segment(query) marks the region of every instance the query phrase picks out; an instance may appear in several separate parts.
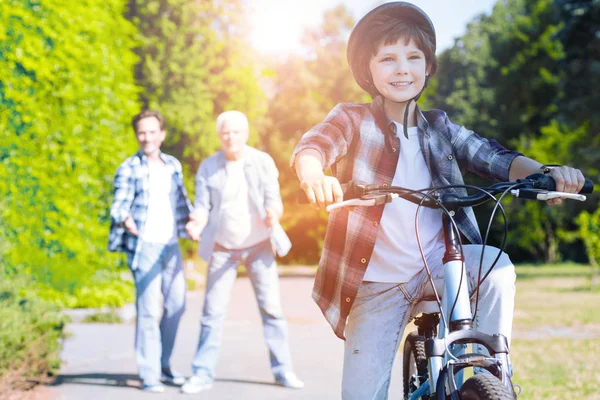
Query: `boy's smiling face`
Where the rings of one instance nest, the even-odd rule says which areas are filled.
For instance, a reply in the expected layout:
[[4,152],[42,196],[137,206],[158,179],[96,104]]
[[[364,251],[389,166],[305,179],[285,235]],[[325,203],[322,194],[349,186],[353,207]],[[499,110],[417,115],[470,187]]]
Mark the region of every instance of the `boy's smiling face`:
[[425,55],[416,45],[414,41],[410,40],[407,45],[405,38],[401,38],[394,44],[384,44],[379,47],[377,52],[370,60],[369,66],[374,85],[381,95],[390,100],[396,102],[405,102],[413,98],[422,90],[424,86],[427,67]]

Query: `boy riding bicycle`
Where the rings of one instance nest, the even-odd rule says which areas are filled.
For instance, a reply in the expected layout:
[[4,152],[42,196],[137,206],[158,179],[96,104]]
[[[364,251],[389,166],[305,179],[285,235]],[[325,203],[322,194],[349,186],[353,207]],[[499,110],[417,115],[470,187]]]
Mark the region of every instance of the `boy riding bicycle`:
[[[357,23],[349,39],[347,55],[351,70],[358,84],[374,99],[368,104],[338,104],[323,121],[307,132],[296,146],[291,160],[309,202],[321,210],[331,203],[343,201],[341,183],[351,180],[380,185],[390,185],[413,189],[463,184],[462,173],[471,171],[485,178],[503,181],[520,179],[537,172],[548,172],[555,180],[558,191],[576,193],[583,187],[584,178],[580,171],[569,167],[545,168],[539,163],[455,124],[441,110],[421,111],[416,102],[437,68],[435,29],[428,16],[418,7],[406,2],[392,2],[375,8]],[[313,297],[338,337],[346,340],[342,384],[342,398],[347,399],[386,399],[393,362],[412,308],[418,301],[433,295],[418,246],[414,227],[417,205],[402,200],[384,205],[350,210],[340,209],[331,213],[313,292]],[[475,328],[486,333],[502,333],[510,342],[515,290],[514,267],[506,254],[502,255],[481,287]],[[440,210],[422,208],[419,213],[419,235],[436,287],[441,291],[443,242]],[[460,232],[470,244],[463,248],[470,289],[477,284],[482,241],[472,209],[460,209],[455,217]],[[487,272],[499,251],[485,251],[483,274]],[[333,165],[336,176],[326,176],[323,171]],[[552,204],[560,203],[560,199],[547,201]]]

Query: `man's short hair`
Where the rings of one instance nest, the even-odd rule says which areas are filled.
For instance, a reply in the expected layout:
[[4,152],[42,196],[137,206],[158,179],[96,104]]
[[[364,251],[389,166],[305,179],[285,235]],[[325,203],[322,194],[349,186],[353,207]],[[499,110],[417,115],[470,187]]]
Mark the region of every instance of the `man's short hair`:
[[239,111],[235,110],[230,110],[222,113],[217,117],[216,122],[216,128],[217,132],[220,132],[223,126],[226,121],[239,120],[243,121],[245,123],[247,130],[249,127],[249,123],[247,118],[245,114]]
[[159,121],[160,131],[164,130],[164,118],[158,111],[150,110],[145,110],[135,115],[132,119],[132,126],[135,132],[137,132],[137,126],[140,120],[147,118],[154,117]]

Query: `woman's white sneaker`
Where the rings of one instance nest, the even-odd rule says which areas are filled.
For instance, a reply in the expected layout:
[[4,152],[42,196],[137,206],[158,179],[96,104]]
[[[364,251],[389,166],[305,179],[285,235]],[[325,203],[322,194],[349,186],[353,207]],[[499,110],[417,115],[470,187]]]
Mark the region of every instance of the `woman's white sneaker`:
[[185,382],[181,388],[181,392],[185,394],[195,394],[201,391],[210,389],[212,386],[213,380],[205,375],[193,375]]

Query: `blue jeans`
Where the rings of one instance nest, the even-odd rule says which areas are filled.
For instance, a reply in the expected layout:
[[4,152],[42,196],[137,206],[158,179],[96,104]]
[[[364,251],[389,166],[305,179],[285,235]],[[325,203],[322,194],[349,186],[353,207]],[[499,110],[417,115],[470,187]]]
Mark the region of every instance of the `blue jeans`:
[[249,248],[241,250],[228,250],[216,244],[208,267],[205,296],[198,347],[192,363],[192,370],[195,375],[204,375],[214,380],[216,365],[218,360],[222,336],[222,329],[229,302],[231,292],[237,276],[237,267],[242,263],[246,266],[255,294],[262,319],[264,338],[269,350],[271,369],[275,377],[292,370],[291,359],[288,341],[287,323],[284,318],[281,304],[278,271],[270,242],[266,241]]
[[161,368],[170,367],[170,360],[180,319],[185,309],[186,284],[181,253],[178,243],[168,245],[151,243],[142,243],[139,258],[138,268],[132,271],[136,289],[136,309],[137,313],[136,324],[135,349],[140,378],[148,385],[160,383]]
[[[346,337],[342,383],[342,399],[347,400],[387,400],[392,367],[407,323],[413,307],[422,299],[432,299],[433,293],[426,271],[422,270],[407,283],[398,283],[362,282],[349,315],[345,333]],[[507,255],[503,253],[493,270],[481,286],[475,328],[487,334],[500,333],[505,335],[510,343],[513,315],[516,277],[513,266]],[[464,245],[463,249],[468,278],[469,287],[473,289],[478,277],[479,260],[481,253],[481,245]],[[442,256],[445,249],[441,248],[428,255],[428,262],[438,293],[442,296],[443,286],[443,273]],[[488,246],[485,253],[482,276],[486,272],[498,253],[498,249]]]

